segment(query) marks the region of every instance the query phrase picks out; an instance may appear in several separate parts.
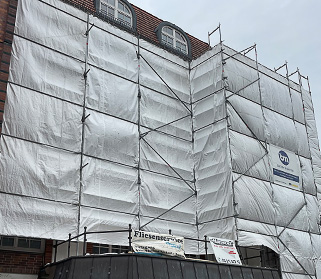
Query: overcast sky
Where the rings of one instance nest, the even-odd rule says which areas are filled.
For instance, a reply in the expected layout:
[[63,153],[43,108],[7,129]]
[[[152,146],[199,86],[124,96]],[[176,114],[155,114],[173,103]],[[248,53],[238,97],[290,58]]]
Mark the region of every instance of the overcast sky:
[[[164,0],[160,1],[150,0],[131,0],[130,2],[164,20],[174,23],[188,33],[204,41],[208,41],[207,34],[213,30],[221,23],[222,35],[225,44],[234,49],[240,51],[256,43],[258,51],[258,62],[272,69],[283,65],[287,60],[290,74],[298,68],[303,76],[309,76],[319,137],[321,139],[321,13],[321,0],[224,0],[220,1],[210,0],[193,1],[189,0]],[[213,36],[210,41],[218,44],[218,37]]]

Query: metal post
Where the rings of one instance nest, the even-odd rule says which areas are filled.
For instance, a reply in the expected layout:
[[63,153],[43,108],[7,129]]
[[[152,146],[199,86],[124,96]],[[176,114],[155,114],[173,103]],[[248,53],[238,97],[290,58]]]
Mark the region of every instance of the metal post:
[[71,239],[71,233],[69,233],[68,246],[68,259],[70,257],[70,253]]
[[58,249],[57,243],[57,239],[55,242],[54,249],[55,247],[54,261],[55,262],[56,262],[57,256],[57,247]]
[[207,239],[207,235],[204,236],[205,242],[205,251],[206,255],[205,259],[208,260],[208,252]]
[[132,252],[132,235],[131,237],[132,230],[132,226],[133,225],[129,224],[129,233],[128,237],[129,245],[129,252]]
[[83,253],[84,257],[86,253],[86,239],[87,241],[86,237],[86,233],[87,227],[84,227],[84,236],[83,249]]

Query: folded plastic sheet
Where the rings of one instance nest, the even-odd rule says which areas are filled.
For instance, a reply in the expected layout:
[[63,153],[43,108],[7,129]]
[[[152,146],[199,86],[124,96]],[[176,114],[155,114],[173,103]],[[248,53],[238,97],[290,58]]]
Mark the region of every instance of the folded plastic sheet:
[[295,90],[291,89],[291,97],[293,109],[293,115],[295,120],[303,124],[305,124],[304,112],[303,107],[302,94],[299,92]]
[[[141,202],[140,211],[142,217],[149,218],[153,218],[162,215],[160,218],[164,220],[188,224],[195,224],[196,220],[196,201],[193,189],[190,188],[191,183],[188,184],[180,179],[168,177],[144,171],[142,171],[141,174],[142,183],[140,197],[140,204]],[[141,225],[145,225],[143,221]]]
[[138,87],[137,83],[126,79],[102,69],[90,65],[90,70],[88,74],[88,88],[86,102],[87,107],[101,112],[110,115],[126,120],[137,123],[138,119]]
[[48,145],[65,149],[70,151],[79,152],[81,147],[81,123],[82,109],[80,106],[69,103],[16,85],[9,84],[7,90],[6,113],[3,128],[3,133],[16,137]]
[[[85,156],[83,164],[87,166],[83,168],[82,205],[89,207],[93,206],[97,208],[111,211],[134,214],[138,212],[138,200],[139,202],[137,179],[138,176],[136,168],[128,167],[99,159],[90,158]],[[124,224],[125,226],[129,224]]]
[[[64,54],[56,52],[46,47],[34,43],[24,38],[16,37],[14,41],[13,41],[9,81],[42,93],[72,102],[78,104],[82,104],[84,92],[84,83],[83,79],[84,65],[81,61],[72,58]],[[34,1],[38,3],[40,1]]]
[[311,163],[311,159],[303,158],[305,157],[300,157],[300,162],[302,173],[303,186],[306,192],[313,195],[316,195],[317,191],[316,186],[314,182],[314,178],[313,171]]
[[197,102],[201,99],[206,97],[223,88],[222,79],[222,72],[221,53],[217,51],[219,51],[218,46],[207,52],[201,57],[191,62],[191,72],[190,77],[191,81],[191,89],[193,102]]
[[76,234],[77,227],[78,207],[75,205],[60,202],[15,195],[0,193],[0,197],[1,201],[0,206],[0,219],[1,235],[17,235],[27,237],[37,237],[47,239],[66,239],[69,233]]
[[[108,72],[119,76],[127,79],[131,81],[137,82],[138,78],[138,61],[136,52],[137,40],[132,34],[131,41],[125,40],[106,31],[105,28],[102,29],[94,26],[89,33],[88,52],[89,52],[88,59],[89,67],[94,66]],[[104,27],[109,24],[105,22]]]
[[233,58],[227,58],[229,56],[224,56],[225,60],[227,57],[226,64],[224,67],[224,76],[227,78],[228,90],[234,93],[236,93],[244,97],[257,103],[261,102],[260,101],[260,95],[257,70],[250,67],[249,66],[239,62]]
[[203,129],[195,134],[195,156],[196,186],[198,190],[198,214],[200,222],[207,222],[218,219],[232,216],[234,214],[233,209],[230,162],[230,158],[225,152],[228,145],[227,138],[227,132],[226,121],[221,121],[221,122]]
[[[280,238],[283,243],[279,243],[280,249],[280,257],[281,267],[282,271],[297,273],[305,273],[305,269],[309,274],[314,275],[315,273],[315,265],[313,260],[314,256],[314,252],[313,252],[310,234],[306,232],[299,231],[287,229],[281,234]],[[304,267],[304,269],[299,265],[297,261]],[[279,232],[281,229],[279,227]]]
[[260,75],[260,83],[262,98],[262,105],[284,115],[288,117],[292,118],[293,115],[291,98],[288,86],[278,82],[276,82],[265,75]]
[[305,90],[302,90],[302,95],[304,107],[305,117],[308,137],[311,155],[314,174],[315,182],[317,185],[321,185],[321,161],[320,148],[316,126],[313,108],[311,96],[309,92]]
[[[157,56],[154,54],[142,48],[140,53],[142,57],[140,59],[140,82],[141,86],[146,87],[155,91],[177,99],[178,106],[185,106],[180,102],[183,101],[189,107],[190,98],[189,77],[188,65],[186,61],[185,67],[179,64],[175,63],[177,60],[182,60],[178,57],[174,58],[173,56],[173,61],[168,60],[161,56]],[[147,43],[142,41],[142,47]]]
[[226,118],[226,110],[225,95],[224,91],[219,91],[209,97],[198,102],[193,106],[194,116],[194,126],[195,130],[199,130],[212,124],[220,121]]
[[[235,201],[237,205],[236,207],[239,218],[242,218],[258,222],[266,223],[274,225],[275,220],[276,216],[276,210],[274,206],[273,199],[273,189],[270,183],[257,179],[249,177],[243,176],[237,180],[234,184],[235,194],[236,199]],[[233,178],[235,179],[239,176],[234,173]],[[246,224],[244,227],[246,228]]]
[[[16,17],[15,32],[20,36],[66,54],[78,59],[84,62],[85,57],[86,37],[84,35],[87,29],[86,18],[87,20],[87,15],[81,11],[60,1],[48,0],[43,1],[22,1],[18,2],[18,16]],[[57,7],[60,9],[58,13]]]
[[228,101],[228,112],[231,129],[250,136],[250,137],[259,139],[263,141],[265,139],[264,126],[263,110],[262,110],[261,106],[251,101],[234,94],[229,96]]
[[273,184],[272,186],[274,195],[273,199],[276,212],[276,219],[275,221],[276,225],[283,226],[305,231],[308,231],[309,227],[307,211],[307,206],[306,208],[304,196],[302,192],[291,189]]
[[[138,219],[136,215],[113,211],[96,208],[92,206],[82,206],[80,211],[81,219],[79,225],[80,232],[81,234],[86,226],[88,231],[92,232],[95,231],[122,230],[125,230],[129,228],[130,223],[134,229],[138,227]],[[106,243],[110,244],[128,246],[128,232],[124,232],[120,233],[96,234],[90,234],[86,236],[88,242],[99,243]],[[62,238],[62,239],[66,239],[66,236]]]
[[252,246],[259,246],[263,245],[278,253],[279,251],[277,238],[272,236],[270,236],[255,232],[243,231],[239,231],[238,234],[238,244],[245,247]]
[[266,140],[270,143],[277,146],[282,147],[296,153],[298,152],[298,141],[297,132],[294,123],[291,119],[284,116],[269,109],[263,108],[263,112],[265,121]]
[[147,134],[141,142],[141,167],[145,169],[171,176],[191,181],[193,180],[193,165],[191,148],[193,143],[155,132],[150,132],[152,133]]
[[[40,198],[68,203],[74,203],[78,201],[79,173],[77,170],[80,164],[80,156],[71,152],[60,150],[39,144],[2,135],[0,145],[0,179],[1,177],[0,191],[9,194],[27,196],[31,198]],[[16,232],[11,231],[13,235],[17,234],[21,235],[24,228],[17,225]],[[17,215],[20,209],[16,207],[16,213]],[[12,209],[16,206],[12,204]],[[37,233],[35,236],[39,236]]]
[[108,160],[113,162],[120,163],[131,166],[136,166],[138,159],[138,130],[136,125],[126,121],[119,119],[97,112],[90,110],[86,110],[87,117],[85,127],[84,153],[89,156],[92,156]]
[[239,176],[246,175],[262,179],[268,181],[271,179],[271,172],[270,168],[268,155],[267,150],[264,146],[265,144],[260,142],[255,139],[249,137],[233,131],[230,131],[230,143],[232,162],[232,167],[233,171],[239,174]]
[[157,131],[161,132],[178,137],[184,140],[188,141],[192,141],[192,133],[191,129],[192,123],[192,119],[189,111],[183,106],[179,104],[177,99],[165,96],[165,95],[157,93],[151,90],[141,86],[141,101],[140,105],[141,125],[147,129],[157,129]]

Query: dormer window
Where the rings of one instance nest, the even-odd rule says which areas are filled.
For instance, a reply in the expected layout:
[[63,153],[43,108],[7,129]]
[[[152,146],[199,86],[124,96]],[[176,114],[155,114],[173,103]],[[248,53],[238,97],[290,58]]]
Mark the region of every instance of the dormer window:
[[166,26],[162,28],[162,43],[163,43],[172,47],[186,54],[187,54],[187,43],[185,39],[180,33],[180,32],[170,27]]
[[191,52],[191,46],[190,41],[188,37],[185,32],[175,25],[171,23],[167,22],[162,22],[156,29],[155,31],[157,36],[160,43],[168,47],[168,50],[172,49],[178,54],[184,54],[182,55],[187,56],[190,58],[192,57]]
[[133,18],[132,13],[130,9],[125,2],[118,0],[100,0],[100,5],[99,9],[101,14],[119,22],[122,24],[132,28],[133,26]]

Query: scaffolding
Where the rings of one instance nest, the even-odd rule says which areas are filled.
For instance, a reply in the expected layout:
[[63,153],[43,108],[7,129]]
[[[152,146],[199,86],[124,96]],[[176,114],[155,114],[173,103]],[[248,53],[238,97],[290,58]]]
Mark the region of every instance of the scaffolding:
[[[318,205],[321,180],[321,163],[308,78],[301,75],[299,70],[289,75],[287,62],[273,71],[259,64],[256,44],[238,52],[224,45],[220,25],[209,35],[219,32],[219,43],[195,60],[188,61],[148,42],[137,34],[123,31],[91,15],[59,1],[38,0],[31,3],[19,1],[4,121],[0,145],[1,196],[6,211],[17,216],[16,224],[11,226],[3,217],[1,234],[62,239],[70,232],[78,236],[83,226],[92,231],[119,230],[132,223],[133,228],[163,233],[170,230],[175,234],[190,238],[203,239],[205,235],[235,239],[243,252],[243,261],[250,261],[257,256],[261,261],[273,262],[270,256],[273,251],[279,255],[283,275],[288,278],[298,275],[313,278],[317,276],[321,255],[316,248],[321,243]],[[272,153],[275,148],[282,148],[298,161],[300,169],[299,184],[297,188],[274,181]],[[127,238],[107,236],[90,235],[88,241],[121,245],[127,242]],[[205,254],[205,246],[201,241],[186,245],[187,254]],[[34,26],[43,26],[48,20],[51,28],[41,29]],[[290,79],[294,74],[298,75],[299,85]],[[303,79],[307,81],[308,90],[303,89]],[[285,76],[276,73],[282,69],[286,70]],[[261,252],[252,254],[251,249]],[[27,216],[33,216],[26,223]]]

